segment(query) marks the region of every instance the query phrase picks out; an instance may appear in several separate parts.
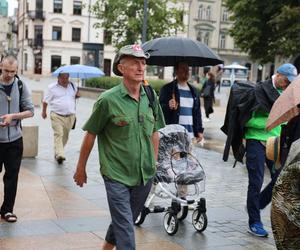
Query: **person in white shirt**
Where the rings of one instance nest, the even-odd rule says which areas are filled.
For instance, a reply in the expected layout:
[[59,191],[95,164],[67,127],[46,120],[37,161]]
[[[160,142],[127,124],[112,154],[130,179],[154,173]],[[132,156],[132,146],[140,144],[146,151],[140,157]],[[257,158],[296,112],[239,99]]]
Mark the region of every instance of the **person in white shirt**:
[[47,108],[49,104],[50,116],[52,128],[54,132],[54,147],[55,159],[57,160],[58,164],[62,164],[65,159],[64,148],[68,140],[70,130],[72,129],[75,124],[76,119],[75,114],[76,98],[79,97],[78,90],[74,84],[69,81],[69,73],[59,73],[57,82],[50,84],[48,88],[48,91],[43,101],[42,114],[41,114],[43,119],[47,119]]

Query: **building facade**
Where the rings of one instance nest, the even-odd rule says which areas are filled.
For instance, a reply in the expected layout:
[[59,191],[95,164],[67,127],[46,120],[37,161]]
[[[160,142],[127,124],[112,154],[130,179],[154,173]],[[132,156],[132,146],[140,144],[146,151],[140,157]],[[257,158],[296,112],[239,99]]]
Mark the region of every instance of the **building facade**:
[[89,11],[89,6],[93,5],[96,0],[52,0],[48,1],[38,0],[18,0],[18,48],[19,50],[18,57],[20,64],[19,69],[21,74],[25,74],[29,75],[36,74],[49,75],[57,68],[62,65],[77,64],[82,64],[104,68],[103,37],[103,31],[93,29],[96,19]]
[[274,71],[274,65],[270,64],[264,65],[260,65],[250,60],[247,54],[243,52],[236,46],[232,37],[230,36],[229,31],[232,25],[232,21],[230,21],[230,14],[224,4],[224,1],[220,0],[192,0],[190,4],[188,37],[196,39],[204,43],[218,54],[224,61],[224,65],[229,65],[233,63],[237,63],[248,68],[249,70],[249,79],[255,82],[270,76]]

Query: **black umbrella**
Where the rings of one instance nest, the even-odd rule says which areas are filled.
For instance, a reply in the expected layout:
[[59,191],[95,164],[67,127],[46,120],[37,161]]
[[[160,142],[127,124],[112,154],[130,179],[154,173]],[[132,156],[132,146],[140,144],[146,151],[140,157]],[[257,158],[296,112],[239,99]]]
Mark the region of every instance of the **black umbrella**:
[[218,64],[222,64],[223,62],[210,48],[203,43],[189,38],[175,37],[162,37],[164,38],[159,38],[148,41],[143,44],[142,47],[144,51],[149,53],[151,58],[147,59],[147,65],[170,66],[175,66],[179,62],[187,62],[189,66],[213,66]]

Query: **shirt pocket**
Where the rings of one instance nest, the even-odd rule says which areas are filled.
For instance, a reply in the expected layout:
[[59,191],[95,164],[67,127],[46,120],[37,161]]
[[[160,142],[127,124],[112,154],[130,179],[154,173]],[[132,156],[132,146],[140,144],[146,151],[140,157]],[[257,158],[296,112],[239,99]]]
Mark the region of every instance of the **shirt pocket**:
[[145,115],[145,120],[143,128],[144,128],[144,132],[145,132],[147,136],[152,136],[154,128],[154,117],[149,115]]
[[119,116],[118,117],[114,117],[112,120],[112,126],[110,130],[111,130],[111,136],[117,139],[117,138],[122,139],[126,139],[132,136],[134,132],[134,129],[133,120],[131,117]]

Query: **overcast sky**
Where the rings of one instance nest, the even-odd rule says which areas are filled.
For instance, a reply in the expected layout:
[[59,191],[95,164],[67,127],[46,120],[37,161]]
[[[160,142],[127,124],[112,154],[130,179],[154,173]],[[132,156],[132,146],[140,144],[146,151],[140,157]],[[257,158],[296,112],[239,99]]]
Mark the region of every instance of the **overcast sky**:
[[9,0],[7,1],[8,3],[8,15],[11,16],[12,16],[14,12],[14,8],[17,8],[18,6],[18,4],[17,0]]

